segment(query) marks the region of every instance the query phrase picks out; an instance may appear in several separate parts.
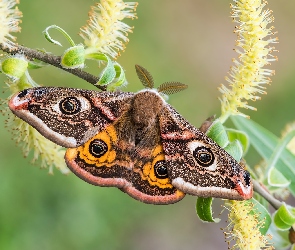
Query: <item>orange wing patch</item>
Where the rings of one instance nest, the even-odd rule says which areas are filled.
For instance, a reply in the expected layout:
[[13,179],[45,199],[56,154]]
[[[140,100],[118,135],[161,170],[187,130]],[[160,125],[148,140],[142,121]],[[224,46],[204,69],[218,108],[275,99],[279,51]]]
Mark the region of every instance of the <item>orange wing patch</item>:
[[152,162],[149,162],[144,165],[141,174],[141,176],[143,180],[147,180],[151,186],[155,186],[155,185],[162,189],[167,188],[173,188],[173,187],[166,173],[159,171],[156,169],[161,168],[161,164],[165,164],[165,157],[162,145],[158,145],[152,152]]
[[76,158],[79,153],[79,156],[86,164],[95,165],[98,167],[103,166],[109,166],[111,167],[116,158],[116,153],[113,147],[117,140],[116,130],[115,130],[114,126],[110,125],[104,130],[96,135],[80,147],[76,148],[69,148],[66,153],[66,159],[72,159]]

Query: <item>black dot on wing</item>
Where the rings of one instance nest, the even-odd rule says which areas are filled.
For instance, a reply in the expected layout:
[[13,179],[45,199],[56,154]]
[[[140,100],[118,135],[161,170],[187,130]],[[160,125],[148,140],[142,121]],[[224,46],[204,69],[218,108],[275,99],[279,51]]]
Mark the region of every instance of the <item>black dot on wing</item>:
[[106,143],[102,140],[98,139],[96,139],[92,141],[89,146],[89,151],[93,156],[98,158],[102,156],[108,151],[108,147]]
[[75,97],[67,97],[60,101],[59,106],[61,112],[66,115],[72,115],[76,114],[81,111],[81,104],[79,100]]
[[193,151],[193,155],[198,164],[199,164],[203,167],[208,167],[214,163],[214,155],[210,148],[205,147],[201,146],[202,147],[198,147]]
[[163,160],[156,162],[154,166],[155,174],[157,178],[162,179],[168,178],[168,173],[166,164],[167,163]]
[[199,156],[200,161],[204,162],[207,163],[205,162],[210,162],[211,160],[211,155],[207,153],[200,153]]

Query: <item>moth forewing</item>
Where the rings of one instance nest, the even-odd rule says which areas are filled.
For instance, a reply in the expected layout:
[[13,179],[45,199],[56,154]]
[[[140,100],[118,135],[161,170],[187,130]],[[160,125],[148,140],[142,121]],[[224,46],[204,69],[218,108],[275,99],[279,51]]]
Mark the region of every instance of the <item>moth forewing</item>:
[[105,129],[108,125],[121,117],[130,107],[134,94],[126,92],[101,92],[68,88],[43,87],[27,89],[13,96],[9,102],[9,106],[13,113],[37,129],[43,136],[64,147],[76,147],[81,145],[100,131]]
[[167,103],[160,116],[160,124],[161,138],[165,154],[165,158],[170,179],[173,186],[185,193],[202,197],[211,197],[242,200],[251,198],[253,194],[253,186],[248,172],[231,157],[228,153],[202,132],[190,124],[173,108]]

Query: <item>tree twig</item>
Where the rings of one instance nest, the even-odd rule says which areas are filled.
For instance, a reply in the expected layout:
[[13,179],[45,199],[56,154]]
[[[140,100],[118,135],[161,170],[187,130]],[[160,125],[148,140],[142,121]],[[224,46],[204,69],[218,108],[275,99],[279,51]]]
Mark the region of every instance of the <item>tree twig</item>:
[[60,56],[56,56],[49,53],[44,52],[28,48],[20,45],[14,44],[12,44],[12,47],[4,47],[3,44],[0,44],[0,49],[5,52],[12,55],[17,54],[22,54],[26,56],[29,60],[37,59],[44,62],[54,66],[65,71],[74,75],[90,83],[96,87],[104,91],[107,89],[103,86],[99,86],[95,84],[99,81],[99,77],[97,77],[91,74],[80,69],[67,69],[63,68],[60,64],[61,58]]
[[254,191],[261,195],[264,198],[268,201],[271,206],[277,210],[279,209],[279,208],[283,203],[278,200],[271,195],[266,189],[262,187],[258,181],[254,180],[252,180],[254,189]]

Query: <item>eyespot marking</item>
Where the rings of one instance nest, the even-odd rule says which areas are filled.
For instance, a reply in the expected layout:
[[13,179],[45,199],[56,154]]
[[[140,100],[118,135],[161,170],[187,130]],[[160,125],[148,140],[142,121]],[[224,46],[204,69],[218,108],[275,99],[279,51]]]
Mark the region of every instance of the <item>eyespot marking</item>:
[[62,99],[51,106],[53,111],[57,112],[59,114],[69,116],[77,114],[91,109],[91,105],[88,99],[82,96],[67,96],[62,98],[60,98]]
[[108,151],[108,147],[106,143],[102,140],[96,139],[92,141],[91,142],[89,145],[89,151],[93,156],[98,158],[102,156]]
[[68,115],[73,115],[79,113],[81,110],[81,102],[75,97],[66,97],[66,98],[61,101],[60,100],[59,107],[60,110],[63,114]]
[[209,145],[206,144],[200,141],[192,141],[188,143],[188,147],[193,157],[191,157],[195,160],[196,166],[197,167],[205,167],[207,171],[208,170],[211,171],[215,171],[217,167],[217,161],[215,156]]
[[210,149],[205,147],[198,147],[193,151],[193,155],[195,159],[198,163],[199,164],[204,167],[208,167],[213,164],[215,159],[214,156],[214,155]]
[[155,174],[157,178],[162,179],[168,178],[168,173],[166,163],[164,160],[159,160],[161,161],[156,162],[154,166],[154,168]]

